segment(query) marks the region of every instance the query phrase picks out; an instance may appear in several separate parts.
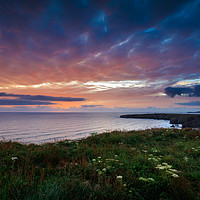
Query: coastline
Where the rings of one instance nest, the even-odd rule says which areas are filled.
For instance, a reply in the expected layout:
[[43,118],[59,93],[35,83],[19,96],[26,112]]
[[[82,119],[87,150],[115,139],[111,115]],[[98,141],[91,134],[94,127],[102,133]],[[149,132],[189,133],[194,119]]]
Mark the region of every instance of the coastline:
[[170,120],[170,124],[182,124],[182,128],[200,128],[200,114],[180,114],[162,113],[154,113],[150,114],[133,114],[121,115],[120,118],[132,118],[147,119],[151,119],[166,120]]

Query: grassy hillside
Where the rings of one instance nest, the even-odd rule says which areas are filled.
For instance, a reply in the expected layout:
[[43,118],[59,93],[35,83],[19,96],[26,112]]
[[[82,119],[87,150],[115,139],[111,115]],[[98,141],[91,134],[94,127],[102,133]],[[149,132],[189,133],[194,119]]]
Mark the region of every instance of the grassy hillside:
[[0,142],[0,199],[4,200],[15,199],[41,200],[46,199],[93,199],[133,199],[140,200],[144,199],[153,200],[181,199],[196,200],[200,198],[200,131],[196,130],[186,129],[179,130],[173,129],[150,129],[152,130],[139,131],[121,132],[117,131],[105,133],[100,135],[91,134],[91,137],[78,141],[62,141],[49,144],[39,145],[30,144],[26,145],[14,142]]

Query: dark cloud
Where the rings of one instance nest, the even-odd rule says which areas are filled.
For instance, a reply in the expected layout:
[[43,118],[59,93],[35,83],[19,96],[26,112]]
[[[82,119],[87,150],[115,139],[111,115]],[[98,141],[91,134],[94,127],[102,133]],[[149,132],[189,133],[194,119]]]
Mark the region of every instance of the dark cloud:
[[16,97],[20,99],[20,100],[24,100],[39,101],[65,101],[69,102],[78,101],[84,101],[87,100],[83,98],[79,98],[65,97],[55,97],[51,96],[39,95],[22,95],[14,94],[0,93],[0,97]]
[[[0,26],[3,30],[3,39],[11,47],[16,49],[22,46],[32,51],[51,53],[55,49],[70,46],[79,53],[85,51],[85,43],[80,42],[79,38],[83,33],[88,32],[91,38],[92,42],[87,50],[92,52],[98,43],[98,48],[105,46],[106,42],[110,44],[119,40],[136,30],[141,29],[148,29],[167,17],[172,15],[186,4],[189,0],[135,0],[111,0],[107,1],[97,0],[93,1],[79,0],[70,0],[66,1],[62,0],[58,1],[54,0],[50,1],[47,0],[42,2],[38,1],[20,1],[10,0],[1,5],[0,12],[1,19]],[[182,21],[182,19],[176,19],[180,21]]]
[[81,105],[82,108],[89,108],[100,107],[104,105]]
[[11,99],[0,99],[0,105],[5,105],[3,106],[8,105],[50,105],[55,104],[55,103],[40,101],[33,101],[27,100]]
[[200,106],[200,101],[188,101],[190,102],[180,103],[176,103],[177,105],[190,106]]
[[200,97],[200,85],[196,85],[193,87],[169,87],[165,88],[165,92],[164,90],[165,94],[166,94],[170,97],[172,98],[176,96],[177,95],[182,96],[182,95],[190,97]]

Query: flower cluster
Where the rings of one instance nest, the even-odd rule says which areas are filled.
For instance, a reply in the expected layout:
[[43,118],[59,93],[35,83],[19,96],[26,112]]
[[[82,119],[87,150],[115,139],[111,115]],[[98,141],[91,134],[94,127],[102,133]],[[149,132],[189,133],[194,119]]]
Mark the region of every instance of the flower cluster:
[[161,163],[163,164],[159,164],[154,168],[161,170],[165,173],[171,175],[173,177],[178,178],[179,176],[177,173],[179,172],[177,170],[172,168],[172,165],[170,165],[167,163]]
[[155,148],[150,149],[155,153],[160,152]]
[[192,151],[196,152],[200,151],[200,146],[199,146],[195,148],[193,146]]
[[108,171],[112,169],[114,170],[115,168],[123,165],[124,164],[120,162],[118,158],[118,155],[115,155],[115,158],[108,158],[104,160],[100,157],[100,156],[95,159],[92,159],[92,164],[97,167],[98,167],[96,171],[97,171],[99,175],[105,174]]
[[149,158],[148,159],[149,161],[158,162],[160,161],[162,156],[154,156],[153,154],[149,154]]

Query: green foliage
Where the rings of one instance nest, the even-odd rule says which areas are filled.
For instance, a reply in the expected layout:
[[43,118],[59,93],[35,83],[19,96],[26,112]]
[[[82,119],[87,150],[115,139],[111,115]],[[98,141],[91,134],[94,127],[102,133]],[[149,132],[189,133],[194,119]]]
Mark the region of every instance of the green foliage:
[[14,142],[0,142],[0,199],[4,200],[25,199],[30,200],[37,199],[41,200],[46,199],[129,199],[143,200],[141,199],[156,200],[167,200],[180,199],[197,200],[200,196],[200,134],[198,130],[186,129],[150,129],[152,130],[124,132],[120,131],[107,132],[99,135],[93,134],[88,138],[77,141],[73,141],[69,140],[41,145],[27,145]]

